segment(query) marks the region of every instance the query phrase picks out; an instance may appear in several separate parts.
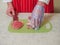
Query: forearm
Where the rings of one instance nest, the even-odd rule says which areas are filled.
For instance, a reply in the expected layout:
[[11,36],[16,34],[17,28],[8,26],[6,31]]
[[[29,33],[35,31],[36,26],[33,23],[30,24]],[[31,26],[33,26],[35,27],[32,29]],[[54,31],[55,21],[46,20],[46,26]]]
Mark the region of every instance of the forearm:
[[37,0],[46,4],[49,4],[50,0]]
[[7,3],[8,8],[9,7],[12,7],[12,0],[3,0],[3,2]]

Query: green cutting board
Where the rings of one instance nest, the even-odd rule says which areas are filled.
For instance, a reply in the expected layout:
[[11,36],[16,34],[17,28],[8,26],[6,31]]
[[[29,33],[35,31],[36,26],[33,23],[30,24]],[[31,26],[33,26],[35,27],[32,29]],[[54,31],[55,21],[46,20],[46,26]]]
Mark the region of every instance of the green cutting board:
[[[9,32],[18,33],[39,33],[50,32],[52,30],[52,26],[51,22],[43,23],[43,24],[39,29],[39,30],[27,29],[26,22],[27,24],[27,20],[23,19],[25,20],[19,20],[21,21],[25,24],[24,25],[21,29],[16,30],[11,27],[11,23],[9,24],[8,29]],[[48,23],[50,28],[46,28],[46,24]]]

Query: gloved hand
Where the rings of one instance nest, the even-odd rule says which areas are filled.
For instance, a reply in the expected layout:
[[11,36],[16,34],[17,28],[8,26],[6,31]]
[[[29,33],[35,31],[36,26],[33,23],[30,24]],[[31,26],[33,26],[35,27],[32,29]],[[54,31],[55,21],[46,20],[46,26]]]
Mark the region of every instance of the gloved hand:
[[41,25],[43,19],[44,13],[44,6],[40,5],[42,4],[37,4],[34,8],[34,9],[32,13],[31,18],[29,22],[29,24],[31,27],[32,28],[36,30],[38,30]]

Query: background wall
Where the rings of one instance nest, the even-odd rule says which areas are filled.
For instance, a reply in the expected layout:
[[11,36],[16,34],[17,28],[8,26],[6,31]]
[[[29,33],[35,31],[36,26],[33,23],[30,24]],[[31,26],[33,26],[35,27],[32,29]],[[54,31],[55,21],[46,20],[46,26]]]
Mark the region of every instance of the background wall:
[[60,0],[54,0],[54,4],[55,12],[59,12],[60,14]]

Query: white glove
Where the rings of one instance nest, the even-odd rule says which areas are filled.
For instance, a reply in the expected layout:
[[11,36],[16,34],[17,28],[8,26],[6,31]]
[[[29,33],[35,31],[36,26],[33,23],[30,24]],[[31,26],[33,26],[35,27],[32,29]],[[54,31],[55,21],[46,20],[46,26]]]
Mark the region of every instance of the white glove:
[[[32,13],[30,23],[32,28],[34,28],[36,30],[38,30],[41,25],[43,19],[44,13],[44,7],[39,5],[36,5]],[[33,26],[34,26],[35,27],[33,27]]]

